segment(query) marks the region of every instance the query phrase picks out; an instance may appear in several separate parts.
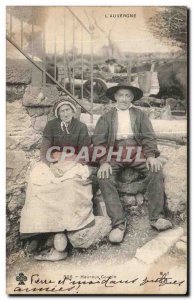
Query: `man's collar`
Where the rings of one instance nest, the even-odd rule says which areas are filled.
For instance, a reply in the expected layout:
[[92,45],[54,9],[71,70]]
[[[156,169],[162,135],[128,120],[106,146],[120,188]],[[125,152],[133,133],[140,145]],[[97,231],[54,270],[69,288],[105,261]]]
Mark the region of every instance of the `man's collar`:
[[[123,110],[119,109],[116,105],[115,107],[117,111],[125,111],[127,110]],[[132,103],[128,109],[131,109],[129,108],[133,107],[133,105]]]

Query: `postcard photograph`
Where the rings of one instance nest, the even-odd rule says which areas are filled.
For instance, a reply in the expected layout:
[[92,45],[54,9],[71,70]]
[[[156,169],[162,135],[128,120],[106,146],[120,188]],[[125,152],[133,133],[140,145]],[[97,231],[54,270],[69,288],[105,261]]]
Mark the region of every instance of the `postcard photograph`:
[[6,256],[7,295],[185,295],[188,291],[188,203],[188,124],[188,7],[182,6],[6,6],[6,13]]

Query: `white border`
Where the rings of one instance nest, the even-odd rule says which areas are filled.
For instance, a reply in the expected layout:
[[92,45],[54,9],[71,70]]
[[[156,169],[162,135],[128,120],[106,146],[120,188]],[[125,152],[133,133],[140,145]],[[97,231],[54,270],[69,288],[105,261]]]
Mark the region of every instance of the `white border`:
[[[0,74],[0,87],[1,95],[0,100],[1,104],[0,111],[1,144],[0,151],[1,162],[0,173],[0,180],[1,184],[0,193],[0,199],[1,203],[0,212],[0,230],[1,234],[0,261],[1,262],[0,269],[0,298],[2,299],[7,298],[6,293],[5,265],[5,197],[5,131],[5,85],[5,65],[6,61],[5,50],[5,26],[6,22],[5,17],[5,12],[6,6],[12,6],[16,5],[31,6],[47,5],[52,6],[118,6],[165,6],[169,5],[172,6],[188,6],[189,9],[192,10],[193,6],[193,2],[189,0],[190,1],[180,0],[160,1],[150,0],[146,1],[134,0],[127,1],[119,0],[97,0],[99,1],[83,0],[79,1],[75,0],[56,0],[52,1],[44,0],[37,0],[21,1],[11,0],[3,1],[1,0],[0,7],[0,66],[1,73]],[[192,27],[190,21],[190,39],[192,42]],[[193,79],[190,77],[190,87],[193,86]],[[29,297],[19,297],[18,295],[17,299],[26,299]],[[56,297],[49,297],[45,296],[44,298],[48,299],[52,299]],[[192,98],[192,91],[190,91],[190,102]],[[192,115],[192,108],[190,105],[190,115]],[[190,132],[190,137],[192,141],[192,132]],[[190,157],[191,167],[192,171],[192,160]],[[191,179],[190,184],[190,188],[193,183]],[[190,286],[192,286],[192,279],[191,277]],[[190,248],[192,250],[192,238]],[[140,297],[128,297],[135,299]],[[190,213],[190,222],[192,217]],[[191,65],[192,59],[191,57],[190,65]],[[105,299],[107,297],[99,297]],[[34,295],[35,298],[39,296]],[[171,297],[164,297],[169,299]],[[69,298],[66,295],[65,298]],[[69,297],[71,299],[75,297]],[[113,299],[115,297],[109,297]],[[185,298],[184,296],[179,298]],[[190,203],[192,202],[190,198]],[[191,208],[192,210],[192,203]]]

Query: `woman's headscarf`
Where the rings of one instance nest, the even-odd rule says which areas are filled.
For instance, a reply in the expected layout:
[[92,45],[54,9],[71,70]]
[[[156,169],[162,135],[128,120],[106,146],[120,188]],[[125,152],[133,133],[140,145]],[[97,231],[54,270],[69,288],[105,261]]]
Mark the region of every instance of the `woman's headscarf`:
[[59,108],[63,105],[69,105],[72,109],[74,112],[75,114],[77,110],[76,105],[76,103],[70,98],[63,98],[61,99],[57,102],[55,103],[53,108],[55,117],[59,118],[58,111],[59,113]]

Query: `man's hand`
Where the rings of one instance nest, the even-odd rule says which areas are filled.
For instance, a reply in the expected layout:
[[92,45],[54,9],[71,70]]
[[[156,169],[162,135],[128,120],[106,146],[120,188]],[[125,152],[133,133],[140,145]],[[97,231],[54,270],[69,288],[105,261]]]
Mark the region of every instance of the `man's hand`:
[[108,163],[103,163],[100,167],[97,173],[97,177],[100,178],[104,178],[102,179],[106,178],[109,178],[109,175],[112,174],[112,168],[110,164]]
[[161,161],[153,157],[148,157],[146,161],[146,165],[147,169],[152,171],[152,172],[156,171],[155,172],[159,171],[162,167],[162,165]]

